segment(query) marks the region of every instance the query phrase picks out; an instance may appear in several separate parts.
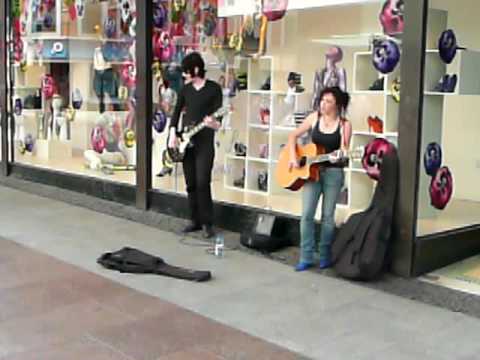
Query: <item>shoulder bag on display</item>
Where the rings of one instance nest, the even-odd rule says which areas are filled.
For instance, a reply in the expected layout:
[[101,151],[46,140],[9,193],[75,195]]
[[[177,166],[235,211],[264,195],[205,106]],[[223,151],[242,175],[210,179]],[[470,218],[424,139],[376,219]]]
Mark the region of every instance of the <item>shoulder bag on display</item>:
[[382,27],[385,34],[392,36],[403,33],[404,27],[404,0],[386,0],[383,5],[382,10],[379,16]]
[[263,6],[262,13],[267,17],[268,21],[276,21],[281,19],[285,16],[288,6],[288,0],[263,0]]
[[376,39],[373,43],[373,48],[372,61],[375,68],[381,73],[386,74],[393,72],[400,60],[400,49],[396,42],[390,39]]

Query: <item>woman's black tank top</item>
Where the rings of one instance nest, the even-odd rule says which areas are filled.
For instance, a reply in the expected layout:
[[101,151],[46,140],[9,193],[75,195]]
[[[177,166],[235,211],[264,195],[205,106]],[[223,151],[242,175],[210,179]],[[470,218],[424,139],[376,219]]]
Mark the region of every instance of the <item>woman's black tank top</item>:
[[340,120],[337,128],[335,132],[331,133],[324,133],[320,131],[319,124],[319,119],[313,127],[312,132],[312,142],[325,148],[326,154],[334,151],[340,149],[341,145],[341,127]]
[[[312,142],[325,148],[326,153],[332,152],[341,148],[341,129],[342,125],[340,120],[337,128],[335,132],[331,133],[324,133],[320,131],[319,126],[319,119],[313,127],[312,132]],[[334,163],[326,162],[321,165],[324,167],[330,167],[343,168],[348,165],[348,159],[346,158]]]

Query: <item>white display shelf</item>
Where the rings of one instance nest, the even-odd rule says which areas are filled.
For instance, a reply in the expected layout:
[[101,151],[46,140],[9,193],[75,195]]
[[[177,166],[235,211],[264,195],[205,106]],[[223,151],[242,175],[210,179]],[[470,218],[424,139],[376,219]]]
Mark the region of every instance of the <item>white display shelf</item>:
[[396,132],[389,132],[379,133],[364,131],[353,131],[352,134],[354,135],[365,136],[374,137],[385,138],[394,137],[398,137],[398,133]]
[[241,187],[237,187],[229,185],[224,185],[224,188],[229,190],[231,191],[235,191],[244,193],[245,191],[245,189]]
[[385,91],[381,90],[356,90],[355,89],[354,94],[365,95],[384,95],[385,93]]
[[247,160],[250,161],[262,163],[268,163],[271,161],[267,158],[263,158],[251,157],[247,157]]
[[447,92],[440,92],[426,91],[425,90],[424,95],[429,96],[457,96],[458,94]]
[[[480,66],[480,51],[467,49],[459,49],[452,63],[447,65],[442,60],[439,55],[439,51],[435,49],[426,50],[425,79],[424,87],[426,95],[480,95],[480,78],[472,75],[477,73]],[[457,84],[454,92],[438,92],[434,91],[435,86],[439,83],[440,79],[447,74],[452,75],[457,74]]]
[[269,56],[263,56],[257,59],[250,58],[248,62],[248,92],[256,92],[260,94],[263,91],[267,94],[271,94],[271,90],[266,90],[262,90],[261,88],[267,79],[270,78],[270,89],[274,89],[273,78],[273,57]]
[[287,132],[295,130],[298,127],[296,126],[275,126],[274,125],[273,130],[282,131],[289,131]]
[[253,128],[264,130],[269,130],[270,126],[271,125],[266,125],[255,123],[249,123],[249,126]]
[[65,40],[70,41],[107,42],[115,42],[130,43],[136,40],[133,38],[107,38],[100,36],[93,35],[85,36],[76,36],[58,35],[50,33],[48,34],[44,34],[30,35],[22,36],[22,39],[28,41],[42,40],[63,41]]
[[248,188],[247,192],[253,194],[263,196],[269,196],[269,195],[268,191],[253,190],[249,189]]
[[227,159],[234,160],[246,160],[246,157],[244,156],[240,156],[228,154],[226,156]]
[[[34,60],[30,63],[35,64],[42,64],[59,63],[63,63],[70,64],[68,63],[85,64],[89,64],[93,63],[93,59],[83,59],[69,58],[67,59],[43,59],[42,61],[36,60]],[[131,60],[127,60],[125,61],[109,61],[108,63],[112,65],[122,65],[133,62]],[[13,66],[16,67],[20,67],[20,63],[14,63]]]

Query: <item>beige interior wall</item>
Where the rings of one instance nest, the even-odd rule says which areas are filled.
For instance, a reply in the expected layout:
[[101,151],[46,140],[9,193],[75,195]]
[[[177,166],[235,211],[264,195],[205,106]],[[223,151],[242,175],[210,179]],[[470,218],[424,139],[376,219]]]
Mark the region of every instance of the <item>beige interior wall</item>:
[[380,2],[360,5],[319,8],[303,10],[289,11],[284,19],[270,24],[267,56],[271,55],[274,60],[274,77],[272,84],[274,90],[287,91],[287,77],[290,70],[302,74],[302,84],[305,88],[307,99],[311,99],[315,71],[325,66],[325,52],[332,44],[315,42],[312,40],[327,39],[332,42],[332,35],[348,36],[350,45],[341,44],[344,54],[343,61],[338,65],[345,68],[347,75],[347,90],[353,95],[348,117],[352,122],[354,130],[361,131],[367,128],[364,108],[370,114],[382,116],[384,112],[384,106],[382,101],[378,102],[378,97],[363,96],[352,94],[354,73],[354,53],[360,51],[369,51],[366,37],[362,45],[358,44],[360,34],[382,33],[382,29],[378,20],[378,16],[381,6]]
[[[268,54],[274,56],[275,62],[276,80],[280,80],[280,83],[276,82],[274,86],[280,90],[287,90],[286,77],[289,71],[295,71],[303,74],[303,84],[307,91],[311,92],[315,70],[324,66],[325,62],[324,54],[329,45],[316,43],[311,40],[317,39],[328,38],[334,35],[353,35],[363,33],[377,33],[382,31],[378,21],[378,14],[381,4],[369,4],[340,7],[321,8],[293,11],[288,12],[286,18],[281,21],[270,23],[270,40],[268,44]],[[343,47],[344,53],[344,58],[341,64],[346,69],[348,76],[348,86],[351,91],[353,75],[353,51],[366,50],[368,48],[359,48]]]
[[[477,147],[480,140],[480,121],[478,115],[480,96],[450,96],[445,99],[445,111],[443,123],[443,139],[444,163],[450,167],[454,176],[455,186],[454,198],[480,201],[480,192],[477,187],[480,182],[480,152]],[[431,6],[443,9],[448,11],[448,27],[454,29],[459,44],[473,50],[480,50],[480,23],[477,18],[480,11],[480,0],[432,0]],[[480,76],[480,71],[475,74],[460,74],[460,76]]]

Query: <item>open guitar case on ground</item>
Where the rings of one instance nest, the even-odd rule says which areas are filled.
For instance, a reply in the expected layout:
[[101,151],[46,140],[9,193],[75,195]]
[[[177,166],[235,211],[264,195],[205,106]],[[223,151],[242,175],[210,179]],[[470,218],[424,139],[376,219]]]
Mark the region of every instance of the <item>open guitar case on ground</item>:
[[339,230],[335,240],[332,245],[332,262],[335,272],[342,277],[357,280],[372,280],[380,274],[388,261],[392,229],[392,225],[398,186],[398,156],[396,150],[392,145],[392,150],[383,156],[380,171],[380,176],[370,206],[365,210],[351,216]]
[[211,272],[194,270],[173,266],[166,263],[162,258],[148,254],[133,248],[125,247],[115,252],[108,252],[101,255],[97,260],[98,263],[108,269],[116,270],[122,273],[148,274],[156,274],[181,279],[200,282],[210,280],[211,278]]

